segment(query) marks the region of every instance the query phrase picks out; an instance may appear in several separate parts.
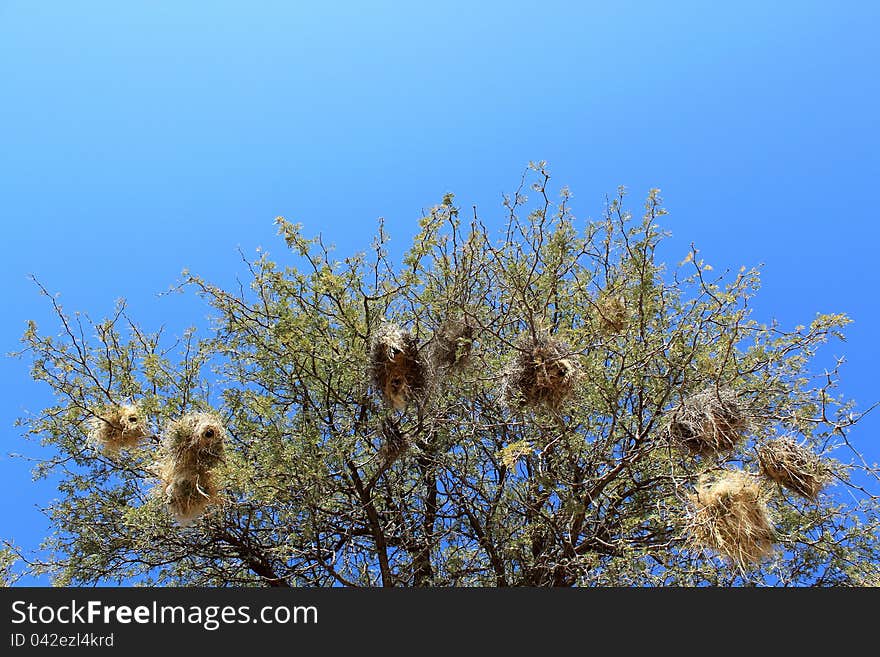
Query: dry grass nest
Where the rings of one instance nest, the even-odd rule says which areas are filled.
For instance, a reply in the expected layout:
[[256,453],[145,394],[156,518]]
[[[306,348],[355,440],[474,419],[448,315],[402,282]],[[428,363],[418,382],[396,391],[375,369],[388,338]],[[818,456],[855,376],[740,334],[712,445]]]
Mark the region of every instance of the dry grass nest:
[[727,471],[713,481],[701,477],[696,494],[690,497],[695,509],[690,519],[688,528],[691,539],[696,546],[713,550],[729,561],[743,569],[771,555],[773,551],[773,530],[764,492],[753,476],[743,471]]
[[529,334],[519,340],[516,354],[506,369],[504,385],[504,394],[508,401],[529,406],[543,405],[551,409],[557,409],[573,394],[578,377],[578,367],[567,344],[548,335],[540,335],[535,338]]
[[742,439],[748,424],[744,411],[734,391],[727,389],[718,390],[710,388],[685,399],[682,405],[674,411],[668,429],[671,439],[684,447],[693,454],[702,455],[711,455],[732,451]]
[[146,426],[145,419],[139,409],[133,405],[115,405],[104,409],[90,420],[89,441],[107,454],[116,454],[122,448],[128,448],[133,446],[149,435]]
[[184,474],[175,475],[169,480],[163,479],[164,501],[175,518],[181,526],[188,526],[204,514],[208,507],[221,505],[222,498],[217,488],[211,470],[190,475]]
[[192,412],[169,424],[164,435],[162,459],[160,465],[161,489],[169,509],[182,525],[189,524],[203,513],[207,506],[220,503],[220,497],[211,471],[223,461],[224,446],[226,432],[219,418],[212,413]]
[[373,384],[381,393],[386,402],[398,410],[403,410],[410,401],[424,394],[427,388],[428,372],[426,364],[418,348],[418,341],[414,336],[393,324],[387,324],[382,327],[373,339],[370,352],[370,367]]
[[601,293],[597,302],[597,308],[599,316],[600,326],[602,333],[606,335],[613,335],[621,333],[626,327],[628,323],[628,310],[624,296],[607,293]]
[[473,324],[467,319],[461,320],[448,320],[442,323],[433,337],[431,352],[432,361],[436,367],[441,367],[449,369],[458,369],[466,366],[469,361],[472,347],[474,332]]
[[819,493],[829,480],[829,472],[822,460],[809,449],[796,443],[793,439],[786,437],[767,441],[758,447],[758,461],[761,472],[768,478],[791,491],[811,501],[815,501]]

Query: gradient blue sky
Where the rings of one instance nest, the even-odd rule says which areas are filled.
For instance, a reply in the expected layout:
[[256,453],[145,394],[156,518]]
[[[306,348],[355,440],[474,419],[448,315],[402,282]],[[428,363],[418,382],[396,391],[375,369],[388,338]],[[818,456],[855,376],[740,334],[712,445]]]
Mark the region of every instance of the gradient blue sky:
[[[877,184],[880,179],[880,39],[880,3],[872,2],[395,2],[43,2],[0,0],[0,275],[7,298],[0,334],[2,352],[14,350],[29,318],[54,331],[46,303],[26,276],[33,272],[66,306],[101,318],[121,296],[147,328],[167,324],[172,332],[204,319],[206,308],[191,297],[156,298],[187,267],[225,286],[243,272],[236,247],[252,254],[257,245],[282,254],[271,220],[279,214],[304,223],[308,234],[320,231],[344,254],[367,247],[380,215],[401,249],[413,234],[420,211],[453,190],[462,206],[478,205],[485,220],[501,217],[500,193],[513,190],[528,160],[548,159],[556,183],[571,186],[577,216],[598,217],[606,195],[626,184],[637,212],[648,187],[661,187],[669,209],[670,259],[681,260],[692,240],[717,270],[764,263],[764,287],[753,306],[758,320],[778,319],[787,327],[809,322],[817,312],[845,311],[853,317],[848,342],[831,345],[814,365],[819,372],[845,354],[842,391],[865,408],[880,398],[878,341]],[[48,402],[46,389],[29,382],[27,360],[0,359],[0,536],[35,548],[47,527],[37,508],[55,494],[52,482],[32,484],[27,462],[7,458],[8,451],[40,456],[40,447],[22,441],[13,419]],[[871,460],[880,460],[880,410],[857,427],[852,436]]]

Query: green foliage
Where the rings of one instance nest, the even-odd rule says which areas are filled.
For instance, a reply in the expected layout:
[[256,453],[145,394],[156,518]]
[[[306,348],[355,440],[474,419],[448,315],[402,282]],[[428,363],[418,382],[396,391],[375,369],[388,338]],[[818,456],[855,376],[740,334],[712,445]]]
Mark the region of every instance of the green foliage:
[[18,575],[13,571],[13,567],[18,560],[15,550],[11,545],[5,545],[0,548],[0,587],[8,587],[13,585],[18,579]]
[[[831,585],[866,582],[869,564],[879,561],[877,497],[852,480],[875,482],[877,471],[862,464],[847,435],[858,418],[851,404],[836,396],[838,364],[817,379],[809,369],[818,349],[850,321],[842,314],[823,315],[793,330],[752,320],[748,302],[759,288],[759,273],[744,268],[731,277],[715,274],[694,248],[671,273],[655,259],[664,211],[658,189],[650,191],[641,218],[627,213],[623,188],[596,221],[576,220],[567,188],[553,201],[545,163],[533,163],[531,175],[537,201],[532,206],[522,189],[505,198],[507,221],[496,238],[477,216],[465,222],[449,193],[421,219],[412,246],[394,266],[382,223],[370,251],[338,259],[320,239],[306,239],[301,225],[275,220],[290,253],[278,262],[263,252],[249,265],[250,289],[229,292],[187,272],[182,288],[194,291],[213,308],[214,324],[205,338],[189,330],[178,340],[144,330],[128,316],[124,303],[104,322],[68,314],[52,299],[62,330],[60,337],[43,333],[31,322],[23,338],[34,376],[55,392],[55,404],[23,422],[29,435],[48,447],[34,474],[60,476],[60,497],[46,510],[55,529],[43,546],[51,558],[34,562],[33,571],[50,573],[57,584],[91,584],[137,578],[147,583],[205,585],[678,585],[767,583]],[[782,434],[796,437],[825,458],[837,482],[811,504],[774,488],[770,503],[779,544],[773,558],[743,571],[690,544],[685,527],[697,477],[727,466],[757,472],[755,445]],[[178,528],[154,491],[157,443],[150,439],[111,458],[87,445],[88,422],[100,408],[128,401],[139,404],[155,437],[186,412],[217,410],[229,437],[219,475],[226,503],[190,527]],[[370,384],[369,344],[384,321],[408,330],[425,350],[448,320],[465,321],[473,328],[466,367],[434,369],[429,393],[395,411]],[[687,397],[712,386],[733,390],[748,416],[748,434],[734,451],[720,456],[693,456],[669,441],[668,417]],[[575,393],[561,406],[520,407],[505,401],[504,370],[517,356],[521,336],[544,334],[567,346],[579,372]],[[601,309],[607,293],[619,298],[627,320],[610,332]],[[860,500],[846,507],[837,498]]]

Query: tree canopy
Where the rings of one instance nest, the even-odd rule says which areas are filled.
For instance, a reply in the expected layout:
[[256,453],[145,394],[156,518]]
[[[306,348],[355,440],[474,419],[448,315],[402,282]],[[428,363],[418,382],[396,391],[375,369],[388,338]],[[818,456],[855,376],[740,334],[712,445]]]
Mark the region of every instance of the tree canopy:
[[[757,269],[716,273],[695,248],[675,267],[659,263],[655,251],[667,235],[660,191],[651,189],[641,213],[630,215],[622,188],[595,221],[574,218],[568,189],[551,190],[546,164],[533,163],[516,192],[504,197],[504,220],[485,223],[476,207],[464,210],[449,193],[420,219],[411,247],[394,263],[383,224],[368,250],[339,258],[322,238],[306,238],[303,227],[280,217],[275,221],[289,253],[276,260],[265,251],[246,261],[249,285],[230,291],[185,271],[179,289],[197,295],[212,307],[213,323],[205,335],[190,329],[176,339],[133,320],[123,301],[103,322],[66,312],[48,291],[61,331],[48,333],[29,322],[22,352],[32,359],[32,377],[53,389],[54,405],[22,420],[26,435],[46,445],[34,476],[58,476],[60,496],[45,509],[54,530],[38,554],[20,554],[32,572],[47,573],[61,586],[137,580],[148,584],[318,586],[862,585],[876,581],[879,557],[877,469],[864,462],[850,433],[860,414],[838,391],[838,362],[816,369],[816,351],[850,321],[844,314],[821,314],[793,329],[755,320],[749,306],[760,285]],[[170,479],[168,464],[184,417],[215,424],[210,462],[191,462],[192,479]],[[205,499],[192,518],[181,518],[169,496],[190,480],[189,494]],[[94,438],[100,426],[126,431],[129,439],[112,450]]]

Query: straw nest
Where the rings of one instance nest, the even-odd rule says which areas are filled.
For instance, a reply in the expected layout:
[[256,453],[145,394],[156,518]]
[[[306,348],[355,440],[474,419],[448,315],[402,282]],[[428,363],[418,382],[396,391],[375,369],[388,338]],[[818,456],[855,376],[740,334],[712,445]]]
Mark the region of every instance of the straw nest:
[[187,525],[200,516],[208,506],[221,501],[213,476],[213,469],[222,462],[226,432],[218,417],[211,413],[193,412],[169,424],[164,435],[163,453],[159,468],[165,502],[180,524]]
[[122,448],[128,448],[135,445],[149,434],[145,427],[143,415],[135,405],[115,405],[104,409],[90,420],[89,440],[93,444],[109,454],[116,454]]
[[713,550],[730,562],[742,568],[758,563],[773,553],[773,530],[764,492],[753,476],[741,471],[727,471],[712,482],[704,477],[699,480],[696,494],[689,497],[695,508],[689,522],[689,531],[691,539],[696,546]]
[[427,388],[428,374],[426,364],[418,348],[418,342],[415,337],[393,324],[387,324],[382,327],[373,339],[370,352],[370,367],[372,381],[387,403],[397,410],[403,410],[409,402],[423,394]]
[[608,293],[602,293],[599,297],[597,303],[601,332],[606,335],[612,335],[621,333],[626,327],[628,322],[628,312],[625,297],[621,295],[616,295]]
[[828,482],[828,471],[821,459],[809,449],[796,443],[793,439],[786,437],[766,442],[758,447],[758,461],[761,472],[769,479],[810,501],[815,501],[819,493]]
[[564,342],[545,334],[536,336],[526,335],[520,338],[516,354],[506,369],[504,379],[504,395],[508,401],[521,405],[532,406],[543,405],[551,409],[558,409],[573,393],[578,377],[578,368],[569,348]]
[[191,524],[204,514],[209,506],[220,504],[222,500],[211,472],[207,471],[190,475],[184,474],[175,475],[169,480],[164,480],[164,494],[165,502],[177,521],[182,526],[187,526]]
[[450,369],[458,369],[466,366],[470,359],[474,333],[474,327],[468,319],[462,320],[448,320],[443,322],[434,336],[431,349],[431,359],[435,366]]
[[743,437],[747,426],[746,417],[734,391],[726,389],[718,390],[710,388],[685,399],[681,406],[674,411],[668,429],[671,439],[696,455],[712,455],[732,451]]

